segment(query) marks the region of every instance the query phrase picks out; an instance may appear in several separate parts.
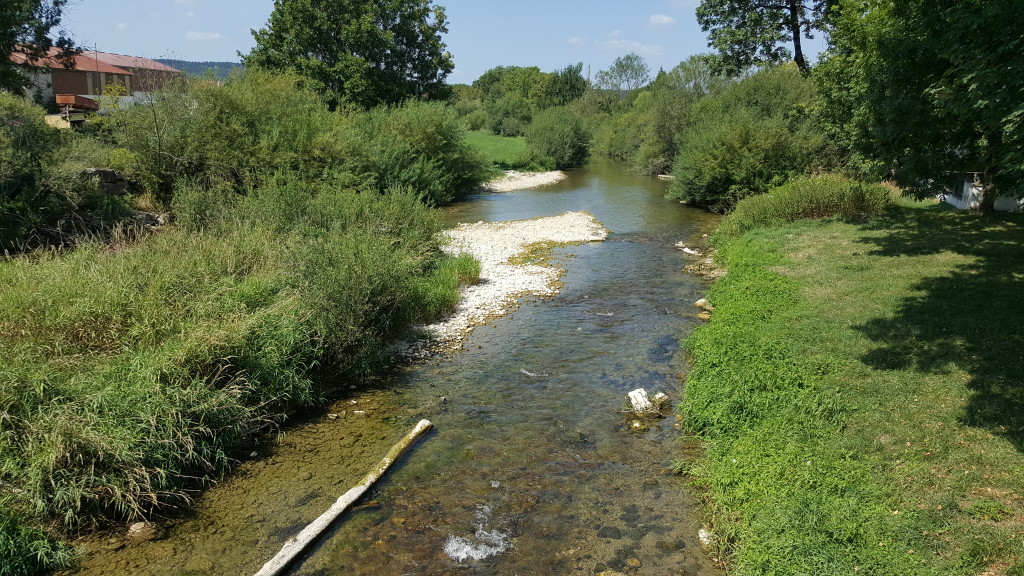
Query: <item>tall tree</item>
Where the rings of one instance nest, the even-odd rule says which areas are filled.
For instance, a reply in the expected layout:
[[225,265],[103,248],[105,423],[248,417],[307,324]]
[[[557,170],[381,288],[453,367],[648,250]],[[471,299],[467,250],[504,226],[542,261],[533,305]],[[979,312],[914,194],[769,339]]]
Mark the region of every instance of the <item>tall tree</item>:
[[615,59],[609,69],[597,72],[595,83],[599,88],[620,91],[632,91],[645,85],[651,80],[649,67],[640,55],[632,53]]
[[52,29],[59,26],[63,10],[68,0],[4,0],[0,5],[0,90],[19,92],[27,86],[29,81],[27,77],[19,72],[17,66],[10,60],[9,55],[23,54],[32,58],[42,58],[54,46],[60,48],[60,59],[67,65],[72,65],[75,52],[72,41],[61,31],[55,40],[50,34]]
[[275,0],[274,8],[266,28],[252,31],[257,45],[242,59],[245,66],[275,70],[293,70],[313,81],[333,104],[349,101],[368,108],[376,105],[397,103],[412,97],[443,98],[449,92],[444,80],[453,69],[452,58],[441,38],[447,31],[447,22],[444,9],[426,0]]
[[[727,71],[736,73],[758,63],[776,63],[792,58],[802,73],[809,72],[809,65],[803,51],[802,38],[812,39],[814,31],[822,29],[826,12],[834,0],[702,0],[697,9],[697,18],[704,32],[709,32],[709,46],[719,51],[722,57],[720,64]],[[786,43],[792,43],[792,53],[785,47]]]
[[981,176],[984,192],[981,210],[991,210],[997,195],[1024,197],[1024,6],[1016,0],[842,0],[835,24],[830,52],[817,75],[828,101],[827,112],[837,131],[847,136],[854,149],[882,163],[908,191],[922,196],[941,191],[951,175],[974,172]]

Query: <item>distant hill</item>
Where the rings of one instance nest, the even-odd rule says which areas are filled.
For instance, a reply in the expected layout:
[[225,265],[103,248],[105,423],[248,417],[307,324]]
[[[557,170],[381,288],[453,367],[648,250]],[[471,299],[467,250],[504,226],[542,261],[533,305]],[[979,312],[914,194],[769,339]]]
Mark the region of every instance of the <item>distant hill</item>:
[[222,80],[226,78],[232,69],[243,67],[240,63],[234,62],[221,62],[213,61],[195,62],[172,59],[154,59],[159,62],[185,72],[188,76],[200,76],[204,74],[209,70],[214,70],[215,75],[218,80]]

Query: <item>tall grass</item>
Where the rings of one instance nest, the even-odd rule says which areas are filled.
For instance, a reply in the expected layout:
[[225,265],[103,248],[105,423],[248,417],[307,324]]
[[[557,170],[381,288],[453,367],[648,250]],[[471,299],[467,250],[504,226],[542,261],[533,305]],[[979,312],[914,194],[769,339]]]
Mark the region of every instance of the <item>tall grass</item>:
[[892,191],[880,185],[860,182],[833,175],[824,175],[811,178],[800,178],[772,189],[766,194],[747,198],[739,202],[723,223],[719,230],[723,234],[738,235],[752,229],[773,227],[803,219],[821,219],[837,217],[849,220],[859,220],[882,215],[892,204]]

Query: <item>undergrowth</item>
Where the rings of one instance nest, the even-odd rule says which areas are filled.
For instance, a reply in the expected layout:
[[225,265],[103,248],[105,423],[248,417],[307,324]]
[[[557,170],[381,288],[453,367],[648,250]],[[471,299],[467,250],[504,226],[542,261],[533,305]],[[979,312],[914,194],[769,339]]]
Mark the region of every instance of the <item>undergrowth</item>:
[[386,342],[405,333],[411,323],[432,321],[454,308],[461,285],[475,281],[480,271],[475,260],[443,256],[437,241],[440,218],[410,190],[392,190],[385,194],[349,192],[278,175],[267,185],[244,196],[197,187],[179,189],[175,201],[180,224],[173,229],[122,244],[87,244],[67,254],[49,250],[0,265],[0,334],[0,475],[4,497],[0,517],[9,521],[0,537],[0,565],[11,565],[40,549],[41,566],[62,564],[61,546],[39,538],[33,522],[53,521],[67,532],[111,519],[136,520],[188,505],[198,489],[227,472],[254,433],[273,428],[288,414],[321,403],[341,381],[346,385],[387,365]]

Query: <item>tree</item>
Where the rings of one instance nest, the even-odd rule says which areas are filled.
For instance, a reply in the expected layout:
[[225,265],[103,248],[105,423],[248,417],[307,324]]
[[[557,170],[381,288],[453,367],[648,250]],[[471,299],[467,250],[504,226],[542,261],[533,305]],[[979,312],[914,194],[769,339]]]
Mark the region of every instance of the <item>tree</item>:
[[68,0],[5,0],[0,7],[0,90],[18,93],[28,85],[29,80],[7,56],[15,54],[23,54],[31,58],[40,58],[45,56],[54,45],[60,49],[59,58],[65,66],[72,67],[75,50],[72,41],[61,32],[55,40],[50,37],[50,31],[60,24],[61,14]]
[[394,104],[410,98],[445,98],[449,92],[444,80],[453,69],[452,58],[440,36],[448,31],[445,10],[425,0],[275,0],[275,6],[266,28],[252,31],[257,45],[242,58],[244,66],[274,70],[293,70],[312,81],[333,106],[346,100],[368,108],[383,104]]
[[563,69],[551,73],[544,87],[544,92],[541,104],[543,108],[566,105],[582,97],[587,90],[587,81],[582,74],[583,63],[581,62],[574,65],[570,65]]
[[597,72],[595,83],[599,88],[621,92],[635,90],[647,84],[650,80],[650,70],[643,58],[635,53],[616,58],[609,69]]
[[[823,29],[826,13],[834,0],[702,0],[697,9],[697,18],[704,32],[709,32],[709,46],[718,50],[722,57],[720,64],[726,71],[737,73],[758,63],[779,63],[792,57],[803,74],[809,72],[809,66],[803,52],[802,38],[812,39],[814,31]],[[792,53],[781,44],[790,42],[794,45]]]
[[984,192],[981,210],[991,210],[997,195],[1024,197],[1024,31],[1019,0],[956,1],[952,0],[877,0],[866,4],[860,1],[843,0],[836,18],[830,54],[816,75],[826,96],[828,117],[837,132],[845,135],[853,149],[884,164],[903,188],[920,197],[943,191],[947,177],[972,172],[980,174]]

